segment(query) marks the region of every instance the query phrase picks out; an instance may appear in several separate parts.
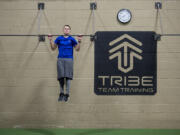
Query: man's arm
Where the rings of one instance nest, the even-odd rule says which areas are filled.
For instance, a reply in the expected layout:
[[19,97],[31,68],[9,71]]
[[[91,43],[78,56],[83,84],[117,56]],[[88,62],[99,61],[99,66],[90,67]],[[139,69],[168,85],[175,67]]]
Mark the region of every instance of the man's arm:
[[78,35],[78,43],[75,47],[75,50],[78,51],[80,50],[80,46],[82,38],[81,34],[79,37]]
[[80,50],[80,46],[81,42],[77,42],[79,43],[75,46],[75,50],[78,51]]
[[53,42],[52,37],[52,35],[48,35],[48,38],[50,42],[51,48],[53,51],[57,48],[57,45]]

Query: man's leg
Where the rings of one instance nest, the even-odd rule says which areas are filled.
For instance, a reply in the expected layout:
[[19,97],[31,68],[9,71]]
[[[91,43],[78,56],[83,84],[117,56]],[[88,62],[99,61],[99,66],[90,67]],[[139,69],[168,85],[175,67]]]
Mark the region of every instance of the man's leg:
[[58,101],[63,101],[64,95],[64,78],[60,78],[62,79],[59,79],[60,89],[60,93]]
[[66,79],[66,93],[64,97],[64,100],[67,101],[68,101],[68,99],[70,92],[70,85],[71,79],[67,78]]
[[66,78],[66,94],[68,94],[69,96],[70,90],[70,84],[71,80],[68,78]]

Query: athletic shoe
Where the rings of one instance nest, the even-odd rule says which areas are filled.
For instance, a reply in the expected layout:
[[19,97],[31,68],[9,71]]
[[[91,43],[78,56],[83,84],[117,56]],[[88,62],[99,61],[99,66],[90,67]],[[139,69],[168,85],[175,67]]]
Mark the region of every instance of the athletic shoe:
[[65,94],[64,97],[64,101],[67,102],[69,97],[69,94]]
[[64,99],[64,93],[60,93],[58,100],[59,101],[63,101]]

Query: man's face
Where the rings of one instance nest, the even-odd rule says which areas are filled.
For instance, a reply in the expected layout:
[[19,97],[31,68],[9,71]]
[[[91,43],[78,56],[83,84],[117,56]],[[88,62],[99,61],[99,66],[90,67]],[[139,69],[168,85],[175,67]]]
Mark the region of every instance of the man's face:
[[71,30],[68,26],[65,26],[63,30],[63,31],[65,35],[69,35]]

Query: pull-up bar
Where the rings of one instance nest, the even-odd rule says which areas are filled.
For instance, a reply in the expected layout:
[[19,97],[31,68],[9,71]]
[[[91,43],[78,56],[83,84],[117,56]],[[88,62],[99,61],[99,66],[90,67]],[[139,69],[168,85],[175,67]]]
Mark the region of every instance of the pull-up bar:
[[180,34],[161,34],[161,36],[180,36]]
[[[26,37],[24,36],[31,37],[39,37],[39,41],[41,42],[45,41],[45,37],[47,37],[50,35],[48,34],[0,34],[0,37],[6,37],[4,36],[10,37],[14,36],[15,37],[23,36]],[[154,39],[160,41],[162,36],[180,36],[180,34],[155,34],[154,37]],[[90,37],[90,40],[93,41],[95,40],[95,35],[91,34],[74,34],[69,36],[81,36]],[[55,34],[51,34],[51,36],[65,36],[63,35]]]
[[[26,37],[24,36],[31,37],[37,37],[35,36],[39,37],[39,41],[42,42],[40,41],[45,41],[45,37],[49,36],[49,34],[0,34],[0,38],[2,36],[3,37],[7,36],[8,37],[17,37],[21,36]],[[81,36],[90,37],[90,40],[93,41],[94,41],[95,37],[95,35],[89,34],[90,35],[86,34],[74,34],[69,36]],[[63,35],[55,34],[51,34],[51,36],[65,36]]]
[[[50,36],[47,34],[0,34],[0,36]],[[72,36],[94,36],[92,35],[85,35],[87,34],[83,35],[79,34],[80,35],[69,35]],[[51,34],[51,36],[63,36],[65,35]]]
[[[48,34],[0,34],[0,38],[2,36],[45,36],[45,37],[50,35]],[[84,36],[88,37],[89,36],[90,37],[95,35],[92,34],[73,34],[69,36]],[[161,36],[180,36],[180,34],[158,34]],[[56,34],[51,34],[51,36],[64,36],[66,35]]]
[[173,36],[178,37],[176,36],[180,36],[180,34],[155,34],[154,37],[155,40],[160,41],[162,36],[171,36],[172,37]]

